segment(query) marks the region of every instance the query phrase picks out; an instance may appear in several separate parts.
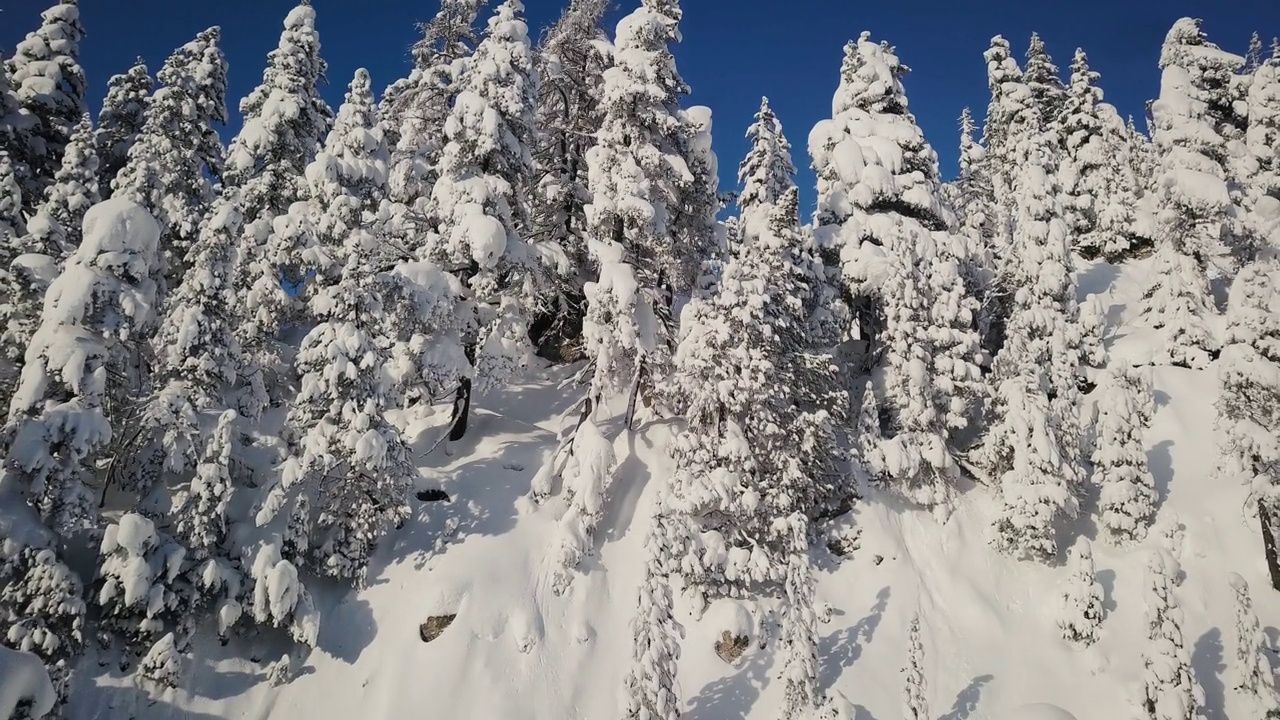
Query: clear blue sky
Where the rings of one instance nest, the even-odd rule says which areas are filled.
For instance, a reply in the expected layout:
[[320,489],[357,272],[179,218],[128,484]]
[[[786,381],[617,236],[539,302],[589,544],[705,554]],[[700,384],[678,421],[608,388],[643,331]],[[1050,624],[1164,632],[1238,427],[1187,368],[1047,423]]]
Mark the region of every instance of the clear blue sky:
[[[944,178],[956,174],[957,117],[967,104],[981,120],[988,100],[982,54],[991,36],[1003,33],[1021,54],[1033,29],[1039,31],[1065,76],[1075,46],[1084,47],[1110,101],[1142,123],[1144,102],[1158,92],[1157,60],[1163,35],[1176,17],[1199,16],[1213,42],[1242,54],[1252,31],[1280,36],[1280,0],[1043,0],[868,2],[853,0],[685,0],[684,43],[676,49],[680,70],[694,91],[690,102],[711,106],[724,184],[735,185],[736,168],[747,147],[742,136],[763,94],[769,96],[793,144],[807,202],[812,202],[813,180],[807,169],[807,136],[814,123],[829,115],[844,43],[865,29],[894,45],[913,71],[905,81],[912,109],[939,154]],[[283,19],[295,0],[80,0],[87,37],[81,46],[95,110],[110,75],[125,70],[138,55],[145,59],[153,73],[172,50],[209,25],[220,24],[230,67],[229,109],[260,81],[266,53],[275,46]],[[314,0],[325,56],[330,66],[327,97],[336,107],[355,68],[367,66],[379,88],[408,72],[407,48],[416,37],[415,23],[433,16],[437,0]],[[2,0],[0,18],[0,47],[10,50],[37,22],[46,0]],[[563,0],[525,0],[535,34],[558,15]],[[638,4],[639,0],[619,0],[614,18]],[[229,137],[239,123],[235,118],[223,137]]]

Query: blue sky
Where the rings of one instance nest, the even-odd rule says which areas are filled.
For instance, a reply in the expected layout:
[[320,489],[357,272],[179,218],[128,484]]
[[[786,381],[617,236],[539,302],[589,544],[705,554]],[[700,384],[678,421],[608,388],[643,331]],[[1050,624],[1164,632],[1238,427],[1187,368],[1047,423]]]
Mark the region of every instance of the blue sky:
[[[794,146],[806,201],[812,203],[813,185],[805,150],[809,129],[829,114],[844,43],[865,29],[894,45],[913,72],[905,80],[911,107],[940,158],[944,178],[956,174],[957,117],[967,104],[981,120],[988,98],[982,54],[994,34],[1004,34],[1021,54],[1033,29],[1039,31],[1065,76],[1075,46],[1084,47],[1110,101],[1142,123],[1143,103],[1158,92],[1158,51],[1166,30],[1180,15],[1200,16],[1212,41],[1242,54],[1252,31],[1280,36],[1280,0],[1044,0],[865,2],[853,0],[685,0],[684,42],[676,49],[680,70],[694,91],[690,102],[711,106],[715,119],[715,140],[724,182],[736,186],[735,170],[747,147],[743,134],[763,95],[769,96]],[[221,0],[213,3],[164,0],[80,0],[88,36],[81,46],[95,110],[110,75],[124,70],[140,55],[154,72],[173,49],[207,26],[220,24],[230,65],[230,109],[259,82],[267,53],[275,46],[283,18],[295,0]],[[415,23],[434,15],[436,0],[314,0],[325,56],[330,65],[327,99],[336,106],[355,68],[368,67],[379,89],[408,71],[407,49],[416,37]],[[35,25],[46,0],[5,0],[0,18],[0,47],[10,49]],[[525,0],[534,33],[557,17],[563,0]],[[619,13],[630,10],[639,0],[618,0]],[[229,138],[238,120],[223,135]]]

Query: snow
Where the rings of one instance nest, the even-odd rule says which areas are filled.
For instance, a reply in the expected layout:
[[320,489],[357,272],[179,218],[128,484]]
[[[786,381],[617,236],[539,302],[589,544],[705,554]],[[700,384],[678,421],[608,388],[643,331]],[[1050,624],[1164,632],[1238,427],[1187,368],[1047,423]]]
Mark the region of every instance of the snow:
[[1076,720],[1076,716],[1057,706],[1053,705],[1040,703],[1040,704],[1027,705],[998,716],[997,720]]
[[[52,710],[55,702],[54,690],[48,674],[39,658],[29,653],[19,652],[0,646],[0,720],[20,717],[36,719],[43,717]],[[31,703],[23,716],[14,715],[15,710],[23,703]]]

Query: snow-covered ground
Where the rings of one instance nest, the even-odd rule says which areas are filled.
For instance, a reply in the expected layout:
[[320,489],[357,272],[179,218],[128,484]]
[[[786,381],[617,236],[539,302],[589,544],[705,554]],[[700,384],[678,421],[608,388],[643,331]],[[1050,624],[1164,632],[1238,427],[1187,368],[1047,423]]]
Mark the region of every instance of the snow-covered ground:
[[[200,643],[178,689],[158,695],[89,653],[71,704],[71,718],[86,720],[396,718],[597,719],[619,717],[618,699],[631,654],[630,623],[642,574],[644,533],[657,486],[672,474],[667,449],[680,424],[669,420],[643,422],[635,433],[622,433],[616,420],[601,427],[614,441],[619,469],[595,538],[595,551],[562,597],[551,590],[562,498],[537,505],[528,497],[532,476],[556,448],[557,434],[583,393],[571,380],[575,367],[536,371],[526,383],[480,399],[467,439],[451,448],[435,447],[446,417],[419,419],[410,428],[422,475],[418,489],[443,488],[453,502],[415,502],[415,515],[379,549],[364,589],[314,588],[323,619],[317,649],[295,664],[293,681],[277,687],[265,682],[264,668],[287,650],[283,640],[237,638],[224,648],[211,636]],[[1248,580],[1263,627],[1273,643],[1280,642],[1280,595],[1270,590],[1256,520],[1246,511],[1244,487],[1214,476],[1218,463],[1214,436],[1216,372],[1163,367],[1152,370],[1158,410],[1145,442],[1161,500],[1156,529],[1141,546],[1118,551],[1098,541],[1093,548],[1106,614],[1098,644],[1081,651],[1060,638],[1057,622],[1067,568],[1011,560],[989,547],[987,529],[998,508],[990,488],[971,487],[948,522],[870,494],[853,511],[861,542],[851,558],[841,561],[824,548],[815,548],[819,604],[830,604],[830,620],[819,628],[820,688],[839,691],[854,704],[855,720],[895,720],[901,717],[902,675],[910,619],[920,613],[930,716],[944,720],[1070,717],[1047,707],[1020,708],[1046,702],[1082,720],[1127,717],[1136,701],[1147,629],[1143,617],[1147,549],[1169,546],[1186,574],[1177,594],[1186,616],[1183,629],[1208,720],[1244,717],[1226,669],[1235,651],[1231,572]],[[720,659],[712,647],[721,632],[747,623],[741,608],[715,607],[697,622],[680,606],[685,633],[679,678],[686,719],[775,718],[783,695],[772,648],[750,646],[735,667]],[[1106,307],[1113,364],[1139,359],[1145,340],[1128,329],[1151,264],[1146,259],[1119,267],[1084,264],[1079,273],[1081,297],[1097,292]],[[436,640],[424,644],[418,627],[430,617],[458,615]],[[1065,548],[1079,534],[1095,538],[1094,522],[1086,518],[1070,529]]]

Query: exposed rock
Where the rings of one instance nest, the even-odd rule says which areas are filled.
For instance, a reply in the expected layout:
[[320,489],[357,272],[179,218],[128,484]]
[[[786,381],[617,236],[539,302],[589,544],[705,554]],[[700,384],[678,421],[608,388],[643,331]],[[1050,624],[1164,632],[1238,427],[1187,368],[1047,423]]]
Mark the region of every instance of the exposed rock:
[[447,493],[440,489],[430,489],[419,491],[416,495],[417,499],[423,502],[450,502],[451,498]]
[[420,636],[423,642],[430,642],[440,636],[446,628],[452,624],[456,617],[456,614],[451,614],[431,617],[425,622],[420,625]]
[[733,665],[740,659],[750,643],[749,637],[742,635],[735,636],[729,631],[724,631],[720,640],[716,642],[714,647],[718,656],[728,664]]

